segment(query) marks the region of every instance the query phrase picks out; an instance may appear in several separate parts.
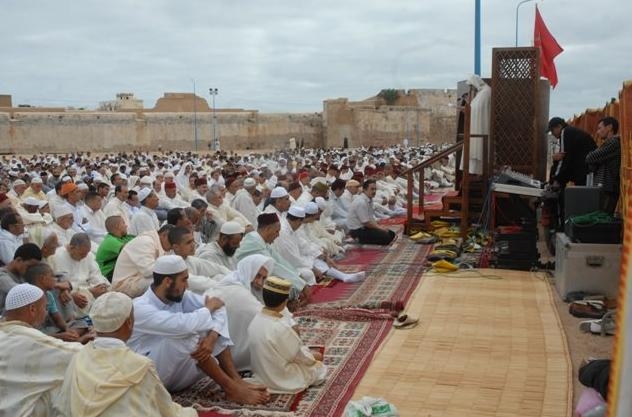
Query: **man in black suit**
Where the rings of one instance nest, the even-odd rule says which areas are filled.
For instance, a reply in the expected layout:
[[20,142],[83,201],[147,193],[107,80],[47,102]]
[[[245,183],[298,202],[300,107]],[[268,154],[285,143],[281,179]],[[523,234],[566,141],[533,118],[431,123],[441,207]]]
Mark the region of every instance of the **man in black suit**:
[[560,140],[560,152],[553,154],[553,166],[550,173],[550,182],[553,188],[559,190],[559,226],[562,227],[564,222],[564,189],[570,183],[577,185],[586,185],[586,176],[589,171],[586,161],[586,155],[595,149],[596,145],[590,134],[578,128],[568,125],[561,117],[553,117],[549,122],[548,128],[551,134]]
[[576,185],[586,185],[586,176],[589,171],[586,161],[586,155],[595,149],[596,145],[590,134],[578,128],[572,126],[568,126],[564,120],[558,117],[553,117],[549,123],[549,129],[552,135],[560,140],[560,152],[553,155],[553,159],[555,168],[551,173],[551,182],[556,183],[563,189],[570,181]]

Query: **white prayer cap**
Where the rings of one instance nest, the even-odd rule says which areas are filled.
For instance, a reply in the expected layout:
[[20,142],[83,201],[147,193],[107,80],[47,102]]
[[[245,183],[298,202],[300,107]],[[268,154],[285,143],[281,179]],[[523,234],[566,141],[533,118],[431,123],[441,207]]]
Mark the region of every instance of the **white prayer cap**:
[[243,186],[246,188],[248,188],[255,187],[257,184],[256,179],[248,177],[250,178],[246,178],[243,182]]
[[310,215],[317,214],[318,212],[318,206],[317,204],[313,202],[308,202],[310,203],[307,203],[304,209],[306,214]]
[[55,205],[53,214],[55,219],[57,219],[66,215],[73,214],[74,214],[73,208],[68,204],[62,203],[63,204],[59,204]]
[[153,190],[149,188],[145,187],[146,188],[141,188],[138,192],[139,203],[145,200],[152,192]]
[[326,200],[322,197],[317,197],[315,200],[316,203],[318,207],[321,211],[323,211],[327,208],[327,204]]
[[128,178],[124,173],[120,173],[118,174],[120,179],[127,180]]
[[15,286],[9,290],[5,300],[5,309],[6,311],[18,309],[33,303],[39,300],[44,296],[44,292],[39,288],[33,285],[27,283],[23,283]]
[[166,256],[159,257],[154,264],[153,272],[164,275],[175,275],[187,270],[188,268],[186,263],[182,257],[177,255],[164,255]]
[[304,218],[306,213],[305,209],[297,205],[291,205],[288,211],[289,214],[295,217],[302,218]]
[[234,221],[230,221],[223,223],[220,230],[220,233],[226,235],[242,234],[245,232],[245,228],[239,223]]
[[167,171],[164,175],[165,178],[174,178],[175,176],[175,174],[173,172],[169,171]]
[[287,196],[288,196],[288,194],[287,190],[283,187],[279,186],[280,187],[275,187],[271,192],[270,197],[273,198],[281,198]]
[[23,179],[18,179],[13,182],[13,186],[20,185],[26,185],[25,181],[21,180]]
[[89,190],[89,186],[85,183],[78,183],[77,186],[78,189],[81,190],[85,191]]
[[140,180],[140,184],[152,185],[154,181],[154,178],[150,176],[143,176]]
[[91,308],[90,315],[95,330],[100,333],[110,333],[120,329],[123,324],[131,315],[133,302],[130,297],[120,292],[107,292],[96,299]]
[[35,176],[32,180],[31,178],[31,183],[42,184],[43,184],[43,181],[40,176]]
[[32,197],[28,197],[23,200],[23,205],[34,206],[41,207],[39,199]]
[[70,176],[66,175],[61,178],[62,183],[63,182],[72,181],[72,178]]

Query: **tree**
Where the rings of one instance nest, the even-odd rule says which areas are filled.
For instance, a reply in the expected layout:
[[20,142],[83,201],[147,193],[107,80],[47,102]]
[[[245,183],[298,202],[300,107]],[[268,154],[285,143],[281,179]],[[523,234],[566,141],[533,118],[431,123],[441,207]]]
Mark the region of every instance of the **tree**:
[[388,105],[393,105],[397,100],[399,96],[399,94],[398,90],[394,89],[382,89],[378,95],[378,97],[382,98],[386,103]]

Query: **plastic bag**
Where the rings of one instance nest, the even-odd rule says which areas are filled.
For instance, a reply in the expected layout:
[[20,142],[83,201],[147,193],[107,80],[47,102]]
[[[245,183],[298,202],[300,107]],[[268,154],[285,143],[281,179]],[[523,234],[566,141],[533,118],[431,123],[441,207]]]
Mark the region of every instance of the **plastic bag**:
[[365,397],[360,400],[350,401],[345,408],[344,417],[399,417],[399,414],[395,406],[380,398]]

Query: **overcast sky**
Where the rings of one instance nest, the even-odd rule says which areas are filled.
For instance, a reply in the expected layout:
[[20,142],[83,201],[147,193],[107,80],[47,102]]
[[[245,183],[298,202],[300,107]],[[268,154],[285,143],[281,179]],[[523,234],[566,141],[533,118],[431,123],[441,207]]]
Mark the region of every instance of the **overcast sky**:
[[[451,88],[474,71],[474,0],[236,0],[232,1],[158,0],[58,1],[3,0],[0,15],[0,53],[0,94],[12,94],[14,105],[97,107],[100,101],[113,99],[117,92],[132,92],[150,108],[164,92],[192,92],[194,79],[198,94],[208,100],[208,87],[218,87],[217,107],[236,107],[271,112],[321,111],[323,99],[342,97],[358,100],[370,97],[383,88]],[[551,115],[569,117],[589,107],[602,107],[609,98],[617,96],[624,80],[632,78],[632,24],[632,2],[625,0],[548,0],[537,2],[544,20],[565,51],[556,60],[559,84],[551,93]],[[492,48],[514,46],[516,0],[482,0],[482,76],[490,76]],[[533,41],[534,1],[519,8],[519,46],[531,46]]]

